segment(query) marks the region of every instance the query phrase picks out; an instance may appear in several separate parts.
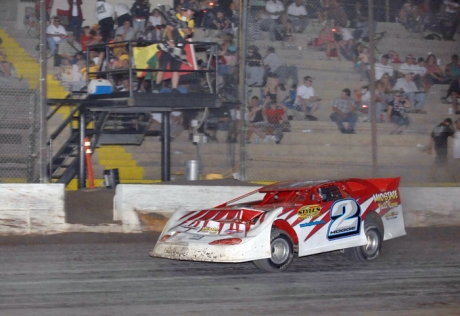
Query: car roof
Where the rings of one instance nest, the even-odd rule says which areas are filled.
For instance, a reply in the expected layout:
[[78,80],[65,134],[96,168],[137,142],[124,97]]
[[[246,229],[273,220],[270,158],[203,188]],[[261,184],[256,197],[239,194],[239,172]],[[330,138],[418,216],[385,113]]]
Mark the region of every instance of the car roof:
[[259,189],[259,192],[266,193],[264,192],[283,191],[302,190],[306,190],[310,189],[315,186],[325,184],[329,182],[333,183],[338,181],[324,180],[318,180],[316,181],[286,181],[280,182],[265,186]]

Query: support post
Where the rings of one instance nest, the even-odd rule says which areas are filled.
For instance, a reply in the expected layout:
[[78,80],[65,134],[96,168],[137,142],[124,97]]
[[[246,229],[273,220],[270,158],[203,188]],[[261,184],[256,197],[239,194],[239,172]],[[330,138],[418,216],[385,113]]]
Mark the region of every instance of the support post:
[[162,173],[161,178],[162,182],[170,181],[170,158],[171,160],[170,153],[170,112],[162,112],[162,150],[161,159],[162,159],[161,163],[162,169],[161,167]]
[[86,164],[88,179],[89,187],[92,189],[94,189],[94,177],[91,159],[92,152],[91,147],[91,143],[89,137],[85,137],[84,145],[85,149]]
[[80,133],[79,138],[79,153],[78,157],[79,161],[79,169],[78,184],[78,188],[81,189],[86,187],[86,179],[85,156],[85,151],[84,144],[86,135],[85,134],[86,120],[85,115],[85,111],[82,109],[80,109],[79,114],[79,129]]

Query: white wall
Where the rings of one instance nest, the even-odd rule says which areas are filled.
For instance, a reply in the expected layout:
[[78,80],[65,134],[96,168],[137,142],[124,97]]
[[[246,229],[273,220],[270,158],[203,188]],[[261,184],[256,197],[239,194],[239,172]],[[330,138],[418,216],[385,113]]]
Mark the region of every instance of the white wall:
[[65,205],[64,200],[65,188],[63,184],[0,184],[0,235],[35,234],[46,234],[66,231],[67,227],[65,223]]

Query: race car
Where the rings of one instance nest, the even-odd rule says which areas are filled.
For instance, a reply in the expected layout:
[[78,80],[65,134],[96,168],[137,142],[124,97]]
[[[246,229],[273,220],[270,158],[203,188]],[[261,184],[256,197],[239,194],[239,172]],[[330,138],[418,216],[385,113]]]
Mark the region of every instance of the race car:
[[378,257],[383,241],[406,235],[399,190],[400,178],[382,178],[366,179],[350,178],[350,179],[327,181],[285,181],[262,187],[247,194],[212,208],[198,211],[190,211],[182,207],[174,213],[165,226],[150,256],[181,260],[220,262],[238,262],[253,261],[258,268],[270,272],[284,271],[291,264],[296,252],[298,257],[339,250],[343,250],[348,258],[356,261],[367,262],[374,260]]

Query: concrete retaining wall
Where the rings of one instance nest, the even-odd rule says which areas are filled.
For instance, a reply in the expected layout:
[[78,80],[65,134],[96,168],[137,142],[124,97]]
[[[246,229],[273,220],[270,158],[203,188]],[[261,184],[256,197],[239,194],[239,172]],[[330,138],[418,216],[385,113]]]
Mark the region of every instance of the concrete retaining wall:
[[[122,221],[122,232],[138,232],[152,230],[160,230],[170,215],[181,206],[191,210],[208,208],[234,198],[258,188],[252,187],[198,186],[165,185],[117,185],[114,207],[114,220]],[[404,187],[400,189],[406,227],[443,226],[460,225],[460,188],[454,187],[441,187],[437,188],[421,187]]]
[[65,188],[63,184],[0,184],[0,235],[42,234],[62,232],[67,231],[67,226],[65,222],[65,215],[64,200]]

